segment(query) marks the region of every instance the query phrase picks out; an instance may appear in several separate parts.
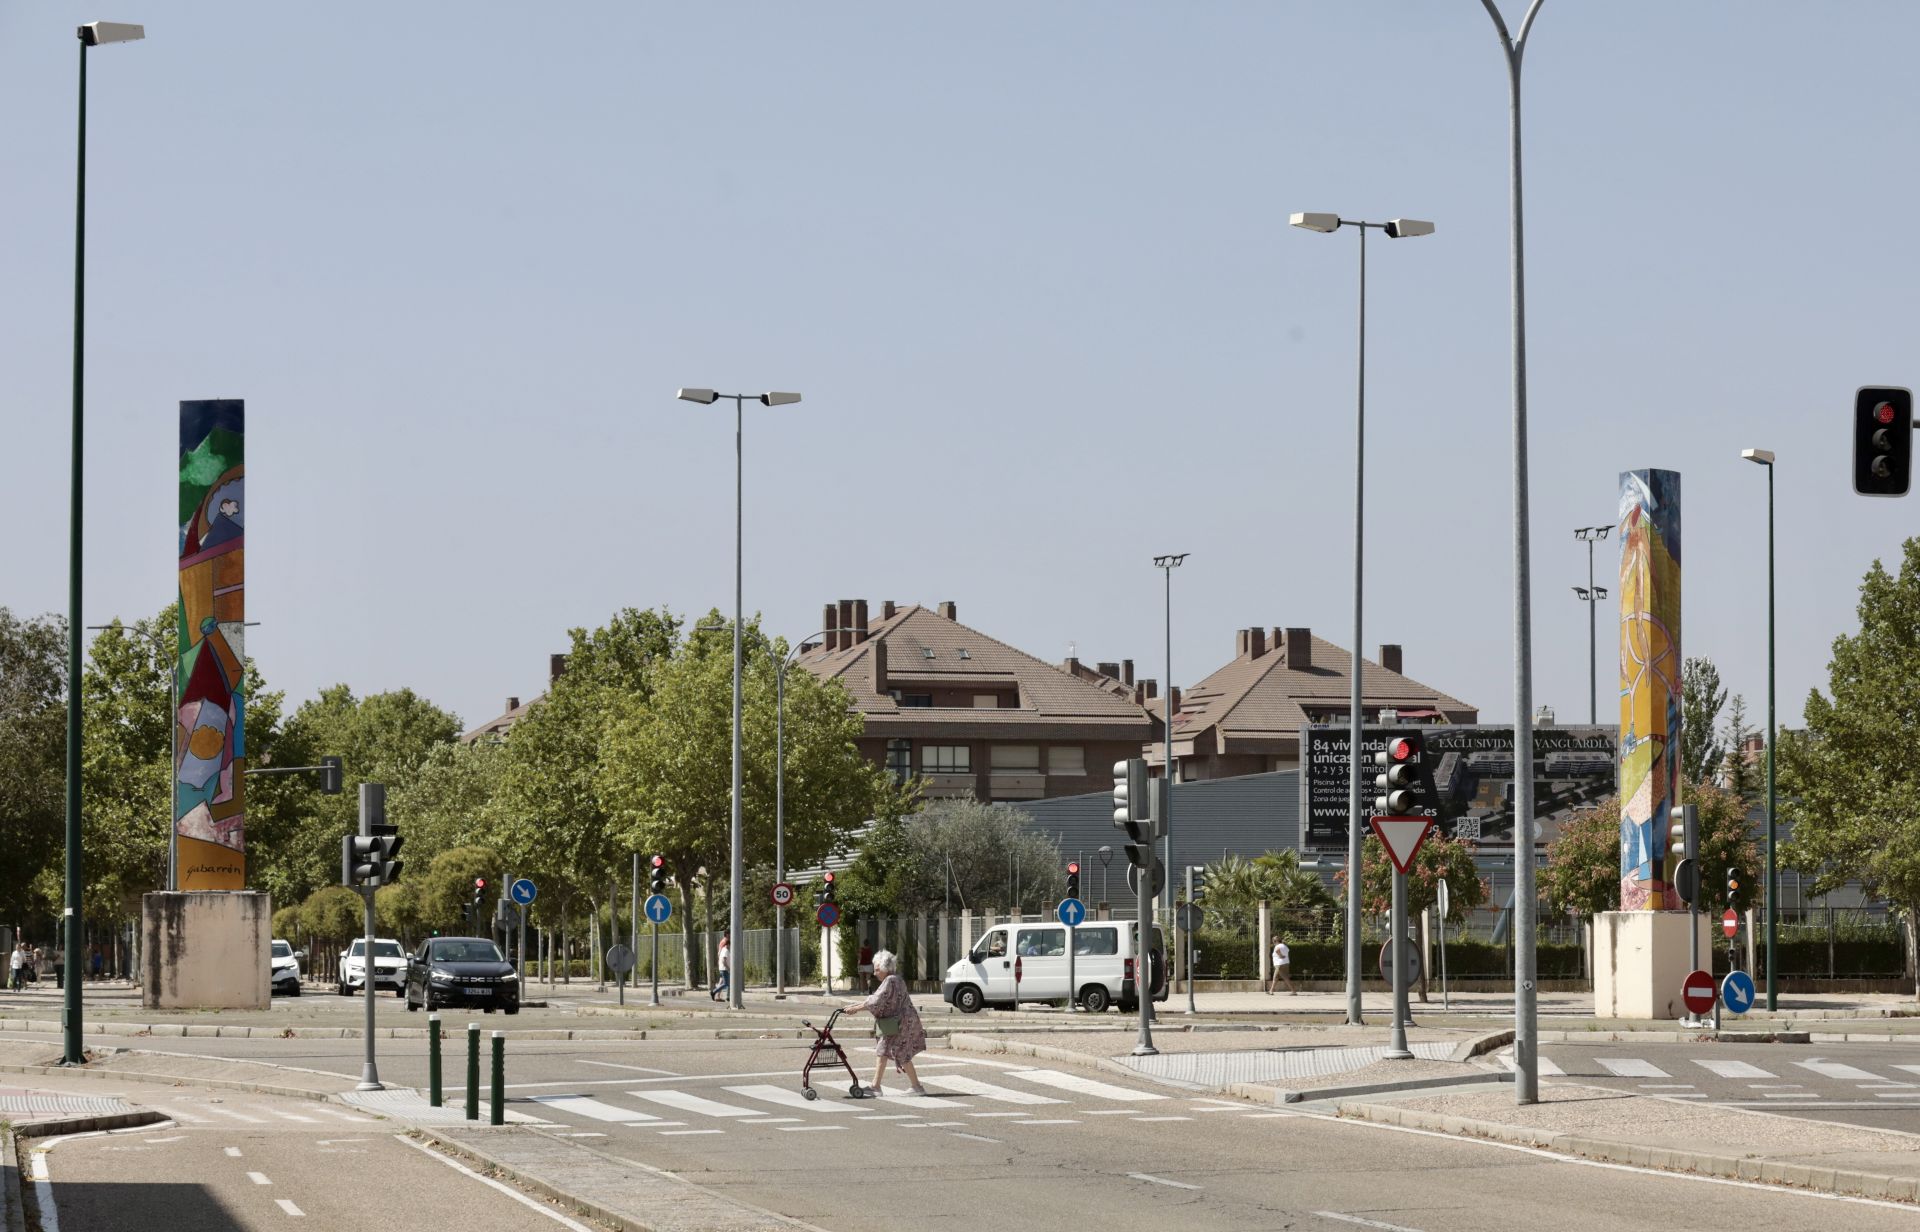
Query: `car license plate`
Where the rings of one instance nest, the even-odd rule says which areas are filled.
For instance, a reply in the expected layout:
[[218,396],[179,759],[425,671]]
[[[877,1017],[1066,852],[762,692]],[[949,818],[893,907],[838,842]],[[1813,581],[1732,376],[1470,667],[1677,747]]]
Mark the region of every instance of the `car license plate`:
[[468,987],[463,990],[466,996],[487,996],[492,994],[492,989],[481,987]]

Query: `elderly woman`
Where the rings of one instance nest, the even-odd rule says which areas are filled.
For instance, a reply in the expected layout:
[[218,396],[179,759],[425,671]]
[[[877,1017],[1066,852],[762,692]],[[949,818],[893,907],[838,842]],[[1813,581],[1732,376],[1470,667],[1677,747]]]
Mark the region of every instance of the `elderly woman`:
[[891,952],[883,950],[873,955],[874,975],[882,981],[874,993],[863,1001],[848,1004],[843,1008],[848,1013],[870,1012],[874,1015],[879,1034],[877,1051],[878,1057],[874,1080],[866,1093],[871,1096],[883,1095],[881,1084],[890,1059],[907,1077],[912,1095],[926,1095],[911,1059],[926,1048],[925,1031],[904,982],[897,973],[897,958]]

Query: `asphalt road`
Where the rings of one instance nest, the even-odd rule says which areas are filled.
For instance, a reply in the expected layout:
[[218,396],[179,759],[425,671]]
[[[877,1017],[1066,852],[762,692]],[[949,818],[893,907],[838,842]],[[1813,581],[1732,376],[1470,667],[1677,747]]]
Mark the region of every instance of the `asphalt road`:
[[[1662,1043],[1619,1040],[1601,1044],[1543,1044],[1540,1055],[1559,1073],[1599,1086],[1704,1103],[1761,1109],[1781,1115],[1920,1133],[1920,1048],[1897,1044],[1778,1044]],[[1542,1078],[1556,1076],[1543,1065]]]

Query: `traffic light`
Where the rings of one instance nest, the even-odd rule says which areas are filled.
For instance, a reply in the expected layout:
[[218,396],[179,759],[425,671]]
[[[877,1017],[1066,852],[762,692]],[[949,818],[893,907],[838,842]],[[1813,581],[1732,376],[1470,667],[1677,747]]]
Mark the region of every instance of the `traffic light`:
[[1375,802],[1377,812],[1388,815],[1406,815],[1420,810],[1424,803],[1423,775],[1424,737],[1416,732],[1389,738],[1386,749],[1375,754],[1375,762],[1381,769],[1375,780],[1377,790],[1382,793]]
[[339,756],[327,755],[320,758],[321,776],[321,789],[323,794],[332,795],[340,794],[343,788],[343,759]]
[[1188,902],[1198,904],[1204,895],[1208,880],[1208,873],[1204,866],[1190,866],[1188,872]]
[[483,877],[475,877],[471,904],[477,913],[482,906],[487,882]]
[[822,884],[816,889],[814,898],[817,905],[837,902],[836,896],[835,875],[832,871],[825,871],[822,876]]
[[1150,805],[1151,781],[1145,759],[1133,758],[1113,764],[1112,821],[1115,827],[1126,831],[1130,840],[1127,846],[1128,859],[1137,866],[1146,867],[1137,853],[1150,850],[1153,834],[1153,823]]
[[662,894],[666,891],[667,883],[667,873],[664,856],[656,855],[651,858],[650,886],[652,894]]
[[1697,859],[1697,805],[1673,806],[1670,810],[1669,850],[1670,867],[1683,859]]
[[394,884],[398,879],[405,863],[396,859],[404,840],[398,833],[398,826],[384,822],[375,822],[371,827],[373,834],[369,840],[370,846],[369,854],[373,872],[369,884],[376,887]]
[[1072,861],[1067,864],[1066,897],[1070,899],[1078,899],[1080,895],[1080,879],[1081,865],[1076,861]]
[[1908,493],[1911,477],[1913,407],[1911,390],[1897,387],[1863,387],[1856,392],[1853,432],[1853,482],[1856,493],[1872,496],[1902,496]]
[[1729,908],[1737,907],[1736,899],[1741,887],[1741,872],[1736,869],[1729,869],[1726,882],[1726,890],[1727,904]]

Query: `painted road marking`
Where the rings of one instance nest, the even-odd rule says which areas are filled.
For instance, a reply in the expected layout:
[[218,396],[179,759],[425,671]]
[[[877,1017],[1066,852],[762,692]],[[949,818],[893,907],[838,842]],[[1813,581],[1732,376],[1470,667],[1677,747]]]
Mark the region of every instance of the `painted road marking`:
[[[1537,1075],[1542,1077],[1555,1076],[1566,1076],[1564,1070],[1544,1055],[1536,1055]],[[1517,1070],[1517,1063],[1508,1051],[1497,1056],[1499,1062],[1510,1070]]]
[[723,1088],[735,1094],[782,1106],[835,1114],[849,1113],[853,1110],[845,1103],[835,1101],[817,1100],[809,1101],[798,1091],[766,1084],[752,1084]]
[[962,1075],[929,1075],[925,1080],[927,1085],[967,1095],[972,1095],[1018,1105],[1035,1105],[1058,1104],[1066,1102],[1056,1098],[1035,1093],[1016,1090]]
[[1079,1124],[1079,1121],[1071,1119],[1027,1119],[1018,1121],[1011,1121],[1007,1123],[1025,1126],[1065,1125]]
[[1694,1084],[1686,1083],[1640,1083],[1638,1089],[1649,1090],[1689,1090],[1693,1089]]
[[531,1097],[531,1101],[558,1111],[569,1112],[596,1120],[617,1123],[656,1123],[662,1120],[660,1117],[581,1096],[552,1095]]
[[287,1215],[295,1217],[305,1217],[305,1212],[289,1199],[276,1199],[277,1204]]
[[1138,1091],[1076,1075],[1047,1069],[1030,1069],[1012,1072],[1011,1076],[1083,1095],[1117,1101],[1162,1100],[1168,1097],[1158,1093]]
[[966,1132],[956,1132],[953,1136],[960,1138],[989,1143],[1001,1143],[1002,1140]]
[[242,1157],[242,1150],[237,1147],[229,1146],[224,1148],[225,1154],[230,1157],[237,1158]]
[[722,1118],[763,1115],[756,1110],[722,1103],[679,1090],[631,1091],[628,1094],[686,1112]]
[[1916,1074],[1920,1074],[1920,1065],[1908,1064],[1896,1064],[1891,1067],[1893,1068]]
[[1881,1076],[1846,1064],[1816,1059],[1807,1061],[1799,1061],[1792,1064],[1824,1077],[1846,1080],[1882,1081]]
[[287,1120],[311,1124],[316,1122],[315,1118],[296,1114],[269,1105],[264,1107],[267,1112]]
[[[1022,1118],[1031,1116],[1032,1114],[1023,1112],[1011,1111],[985,1111],[983,1112],[968,1112],[968,1116],[976,1118]],[[1119,1110],[1119,1115],[1128,1115],[1134,1110]],[[868,1119],[880,1119],[878,1118],[864,1118]]]
[[1613,1075],[1619,1077],[1666,1078],[1671,1076],[1665,1071],[1642,1059],[1636,1058],[1612,1058],[1596,1057],[1595,1061]]
[[1699,1058],[1693,1062],[1722,1078],[1734,1079],[1743,1078],[1772,1078],[1776,1075],[1750,1063],[1738,1060]]
[[209,1105],[208,1111],[232,1118],[246,1123],[255,1124],[264,1123],[262,1119],[244,1114],[224,1107]]
[[153,1105],[148,1105],[155,1111],[175,1121],[186,1123],[207,1123],[209,1118],[193,1113],[173,1110],[169,1108]]
[[1176,1181],[1143,1173],[1127,1173],[1128,1178],[1148,1183],[1188,1190],[1199,1190],[1201,1186]]
[[257,1185],[265,1186],[271,1184],[270,1179],[260,1172],[256,1171],[250,1171],[246,1174],[251,1182]]
[[[913,1114],[868,1114],[859,1116],[855,1119],[867,1121],[907,1121],[916,1119]],[[988,1115],[1002,1115],[1000,1114],[984,1114]]]
[[762,1125],[775,1124],[792,1124],[799,1123],[803,1118],[769,1116],[762,1116],[753,1118],[743,1119],[738,1123],[743,1124]]
[[799,1125],[782,1127],[780,1132],[809,1132],[843,1130],[847,1127],[840,1125]]
[[582,1059],[578,1063],[597,1066],[672,1077],[679,1077],[673,1071],[643,1066]]
[[1175,1115],[1167,1116],[1136,1116],[1130,1119],[1135,1123],[1150,1123],[1191,1121],[1192,1117]]
[[1419,1232],[1419,1230],[1400,1225],[1329,1211],[1316,1211],[1315,1215],[1364,1227],[1382,1230],[1382,1232]]
[[662,1130],[659,1136],[687,1136],[700,1135],[723,1134],[725,1130],[715,1129],[684,1129],[680,1130]]
[[371,1123],[371,1118],[328,1107],[320,1106],[310,1109],[324,1115],[331,1116],[344,1121],[356,1123]]
[[498,1180],[483,1175],[457,1160],[444,1155],[404,1135],[394,1135],[399,1141],[510,1197],[521,1204],[539,1212],[573,1232],[592,1232],[591,1228],[565,1216],[541,1202]]
[[158,1144],[175,1142],[185,1140],[185,1135],[176,1135],[165,1137],[153,1137],[145,1138],[143,1141],[150,1144]]

